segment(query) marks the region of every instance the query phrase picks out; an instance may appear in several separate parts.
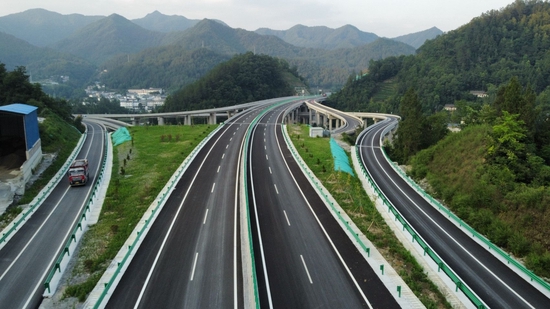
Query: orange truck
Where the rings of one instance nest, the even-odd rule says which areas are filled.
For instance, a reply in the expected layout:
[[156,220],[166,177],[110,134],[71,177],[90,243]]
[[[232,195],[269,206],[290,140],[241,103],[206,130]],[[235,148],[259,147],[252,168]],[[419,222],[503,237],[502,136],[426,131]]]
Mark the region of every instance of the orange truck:
[[69,182],[70,186],[74,186],[85,185],[87,182],[89,177],[88,166],[88,159],[78,159],[73,162],[69,168],[68,175]]

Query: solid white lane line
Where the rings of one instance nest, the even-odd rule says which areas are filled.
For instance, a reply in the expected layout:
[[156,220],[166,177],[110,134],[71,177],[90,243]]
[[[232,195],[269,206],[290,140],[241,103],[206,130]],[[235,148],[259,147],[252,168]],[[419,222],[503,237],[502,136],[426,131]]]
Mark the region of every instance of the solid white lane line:
[[204,217],[203,224],[205,224],[207,219],[208,213],[208,211],[210,210],[206,209],[205,216]]
[[291,225],[289,221],[289,219],[285,210],[283,210],[285,216],[288,224],[290,226]]
[[277,194],[279,194],[279,192],[277,188],[276,184],[274,184],[275,189]]
[[211,193],[213,193],[215,187],[215,183],[214,182],[211,190]]
[[300,255],[301,259],[307,275],[311,284],[313,284],[311,277],[306,264],[302,255]]
[[269,169],[270,174],[272,174],[272,171],[270,166]]
[[[43,227],[56,210],[63,200],[66,194],[67,194],[70,187],[68,186],[67,188],[52,211],[50,213],[43,222],[38,228],[35,233],[29,240],[27,243],[20,252],[13,260],[11,264],[7,267],[5,271],[0,277],[0,281],[3,280],[3,279],[7,272],[11,271],[10,270],[27,248],[32,242],[42,229]],[[65,245],[65,243],[61,243],[61,247]],[[76,218],[78,219],[81,217],[77,216]],[[73,223],[74,225],[74,220]]]
[[[372,309],[373,307],[366,296],[363,291],[360,287],[357,281],[351,272],[350,268],[348,267],[337,248],[324,227],[320,221],[317,215],[314,211],[312,207],[301,188],[289,166],[287,161],[282,151],[281,144],[276,133],[275,137],[276,143],[284,163],[301,195],[304,200],[318,224],[337,256],[340,261],[346,270],[350,279],[352,280],[358,291],[369,308]],[[278,126],[274,126],[274,131],[276,130]]]
[[[41,279],[37,283],[31,293],[33,295],[41,288],[43,288],[43,284],[41,283],[50,271],[48,268],[43,274]],[[91,136],[91,141],[86,152],[85,158],[86,156],[87,158],[91,149],[96,135],[94,126],[88,125],[86,124],[87,127],[90,127],[93,133],[91,133],[92,137]],[[32,300],[32,298],[28,298],[25,304],[24,304],[23,308],[27,308]],[[6,271],[6,274],[16,261],[21,255],[20,253],[17,258],[12,263]],[[81,218],[78,216],[76,216],[73,221],[72,226]],[[66,244],[61,242],[58,248],[58,252]],[[35,235],[39,233],[39,230],[43,227],[47,220],[40,226],[41,227],[37,230]],[[48,216],[48,218],[51,216],[59,204],[59,202],[55,208]],[[63,195],[60,201],[64,198],[65,195],[68,191],[70,187],[67,187],[67,191]],[[92,180],[94,180],[98,173],[99,169],[97,169],[95,174],[96,174]],[[67,237],[72,231],[68,230],[66,236]],[[102,148],[101,153],[103,150],[105,143],[102,143]],[[88,195],[91,189],[88,189]],[[5,273],[1,276],[4,277]],[[31,240],[35,238],[33,236]],[[25,248],[27,248],[28,242]],[[54,259],[58,259],[55,256]],[[88,132],[91,130],[89,128]]]
[[163,241],[151,266],[147,277],[141,287],[141,291],[134,305],[134,309],[138,308],[143,297],[146,289],[148,285],[153,273],[162,253],[165,246],[178,217],[194,183],[199,173],[207,159],[209,157],[215,146],[226,132],[228,132],[229,126],[221,135],[216,139],[213,146],[209,149],[207,153],[204,157],[198,169],[195,173],[191,182],[187,189],[183,198],[181,201],[177,211],[172,220],[163,240]]
[[195,269],[196,271],[196,266],[198,258],[198,252],[196,252],[196,253],[193,266],[191,275],[190,280],[191,281],[193,281],[194,277]]
[[[435,226],[436,226],[454,242],[459,247],[490,274],[497,280],[513,293],[521,300],[530,307],[534,308],[531,304],[514,290],[492,271],[484,264],[465,248],[443,228],[418,205],[398,186],[390,175],[382,168],[382,170],[386,176],[394,185],[412,204],[416,206],[419,211],[421,211],[428,220],[432,221]],[[375,158],[377,164],[381,167],[382,166],[378,158],[374,153],[374,149],[371,148],[371,152],[372,152]],[[361,157],[361,158],[365,166],[365,160]]]
[[221,166],[218,166],[217,173],[219,173]]

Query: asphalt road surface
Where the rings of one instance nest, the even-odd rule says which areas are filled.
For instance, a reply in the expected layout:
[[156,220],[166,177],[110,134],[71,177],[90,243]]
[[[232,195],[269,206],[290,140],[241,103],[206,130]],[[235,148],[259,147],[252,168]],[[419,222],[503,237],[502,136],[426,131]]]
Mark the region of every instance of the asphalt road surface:
[[249,154],[248,184],[255,257],[260,297],[261,308],[399,308],[398,304],[334,219],[320,198],[300,170],[285,144],[281,129],[283,106],[266,114],[254,129]]
[[491,308],[550,308],[550,299],[532,286],[464,233],[414,191],[392,168],[383,156],[380,146],[380,139],[382,130],[397,120],[391,119],[376,124],[368,128],[365,134],[361,136],[357,143],[361,150],[361,160],[376,183],[391,202],[430,246],[481,299]]
[[37,308],[42,300],[45,279],[55,262],[77,222],[97,176],[102,159],[105,142],[103,129],[98,124],[87,124],[88,130],[85,142],[76,159],[89,158],[90,181],[85,186],[75,187],[70,187],[66,178],[62,178],[50,195],[32,216],[9,241],[0,251],[0,308]]

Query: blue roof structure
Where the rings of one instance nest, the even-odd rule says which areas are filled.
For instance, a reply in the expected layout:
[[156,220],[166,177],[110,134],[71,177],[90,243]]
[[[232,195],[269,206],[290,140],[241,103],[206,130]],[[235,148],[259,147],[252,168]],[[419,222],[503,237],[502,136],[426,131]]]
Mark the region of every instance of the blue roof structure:
[[37,107],[29,105],[19,103],[15,103],[13,104],[6,105],[4,106],[0,106],[0,111],[1,111],[20,114],[25,115],[27,115],[31,113],[36,110],[37,110]]
[[0,106],[0,116],[2,117],[2,121],[0,124],[0,134],[2,135],[19,136],[25,138],[26,148],[27,151],[31,150],[40,139],[37,115],[38,107],[24,104],[16,103],[11,105]]

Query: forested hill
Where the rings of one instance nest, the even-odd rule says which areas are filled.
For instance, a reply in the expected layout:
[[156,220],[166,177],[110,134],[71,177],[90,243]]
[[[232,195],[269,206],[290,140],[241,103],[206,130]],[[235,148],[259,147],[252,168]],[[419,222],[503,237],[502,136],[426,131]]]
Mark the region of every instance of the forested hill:
[[153,31],[147,30],[133,23],[120,15],[112,14],[110,16],[87,25],[67,38],[51,45],[52,48],[79,56],[96,64],[100,64],[115,55],[136,53],[146,48],[159,46],[160,42],[164,35]]
[[164,106],[164,112],[213,108],[233,105],[276,97],[288,96],[293,94],[293,86],[303,86],[295,70],[291,70],[286,62],[264,55],[256,55],[249,52],[244,54],[237,55],[228,61],[217,66],[202,78],[171,95],[167,99]]
[[[494,243],[522,260],[526,266],[542,277],[550,277],[550,45],[550,3],[543,1],[518,1],[501,10],[488,12],[456,30],[425,43],[415,56],[394,57],[371,63],[368,75],[358,80],[350,79],[345,89],[331,99],[332,104],[346,103],[351,107],[375,111],[380,108],[399,113],[403,118],[394,136],[393,144],[386,147],[391,160],[412,165],[411,175],[426,184],[430,193],[442,201],[463,220],[486,236]],[[392,89],[396,95],[374,102],[381,89]],[[460,123],[461,132],[450,134],[446,128],[449,121]],[[469,90],[485,90],[489,96],[476,99]],[[443,104],[456,104],[455,112],[441,112]],[[351,105],[352,98],[356,102],[369,102],[365,105]]]
[[[474,19],[468,24],[428,41],[418,49],[415,56],[385,59],[370,67],[370,73],[377,72],[370,78],[364,78],[356,83],[348,83],[343,92],[350,94],[344,99],[333,98],[333,104],[362,105],[364,109],[370,107],[366,104],[383,85],[382,81],[394,80],[398,98],[391,98],[383,105],[386,111],[397,112],[399,99],[410,87],[414,88],[420,99],[424,112],[429,113],[443,109],[444,104],[452,104],[461,99],[473,99],[469,92],[473,90],[482,90],[494,95],[500,85],[507,83],[513,76],[517,76],[521,85],[530,84],[537,95],[546,90],[550,83],[550,3],[542,1],[523,1],[519,0],[503,9],[490,11]],[[370,87],[373,91],[364,91]]]

